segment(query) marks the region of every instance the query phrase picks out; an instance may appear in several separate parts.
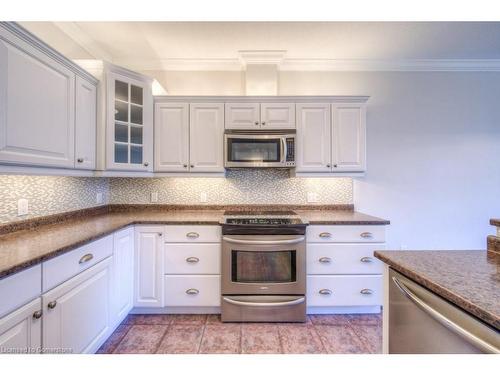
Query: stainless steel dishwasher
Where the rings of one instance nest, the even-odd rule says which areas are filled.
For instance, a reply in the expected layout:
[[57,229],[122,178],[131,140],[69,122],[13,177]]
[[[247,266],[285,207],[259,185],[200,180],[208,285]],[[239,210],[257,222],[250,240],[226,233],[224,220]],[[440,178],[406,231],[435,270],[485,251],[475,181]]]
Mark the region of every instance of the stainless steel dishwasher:
[[395,271],[390,268],[389,277],[389,354],[421,354],[444,353],[452,354],[483,353],[500,353],[500,332],[494,328],[484,323],[452,304]]

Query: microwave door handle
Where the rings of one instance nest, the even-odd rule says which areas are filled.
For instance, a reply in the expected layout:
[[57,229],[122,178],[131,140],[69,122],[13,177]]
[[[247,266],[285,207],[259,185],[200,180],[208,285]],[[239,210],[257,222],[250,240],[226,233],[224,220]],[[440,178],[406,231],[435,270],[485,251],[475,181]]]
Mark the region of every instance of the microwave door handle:
[[281,155],[281,163],[286,163],[287,155],[286,138],[282,137],[281,139],[280,137],[281,143],[281,148],[282,146]]

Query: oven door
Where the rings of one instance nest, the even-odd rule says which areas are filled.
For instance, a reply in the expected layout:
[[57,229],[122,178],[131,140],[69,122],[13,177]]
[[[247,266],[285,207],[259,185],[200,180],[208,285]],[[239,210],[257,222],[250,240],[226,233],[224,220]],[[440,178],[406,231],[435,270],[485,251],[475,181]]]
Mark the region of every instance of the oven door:
[[225,134],[225,168],[238,167],[286,167],[287,151],[286,138],[282,136],[278,135],[248,134]]
[[305,237],[293,235],[234,235],[223,237],[222,262],[222,294],[241,295],[276,294],[299,295],[305,294],[305,276],[306,272],[305,257]]

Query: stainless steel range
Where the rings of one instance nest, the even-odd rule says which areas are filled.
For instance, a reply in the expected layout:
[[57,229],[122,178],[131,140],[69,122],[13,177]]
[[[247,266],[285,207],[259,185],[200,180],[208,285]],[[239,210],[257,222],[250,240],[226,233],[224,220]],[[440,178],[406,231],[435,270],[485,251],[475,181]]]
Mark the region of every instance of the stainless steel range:
[[221,303],[222,321],[228,322],[243,321],[275,321],[302,322],[306,320],[306,281],[305,232],[306,226],[294,212],[262,212],[258,213],[226,212],[224,224],[222,226],[223,239],[222,250],[222,299]]

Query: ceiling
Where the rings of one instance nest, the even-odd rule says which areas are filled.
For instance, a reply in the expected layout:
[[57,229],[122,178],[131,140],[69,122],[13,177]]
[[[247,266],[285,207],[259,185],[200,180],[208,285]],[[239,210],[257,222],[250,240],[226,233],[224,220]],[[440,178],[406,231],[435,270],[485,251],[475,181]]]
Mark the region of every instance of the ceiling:
[[302,66],[336,66],[343,61],[385,61],[454,60],[491,60],[500,59],[500,22],[293,22],[67,22],[21,22],[23,26],[64,54],[73,59],[90,58],[103,58],[127,67],[140,70],[241,70],[240,50],[284,50],[284,67]]

